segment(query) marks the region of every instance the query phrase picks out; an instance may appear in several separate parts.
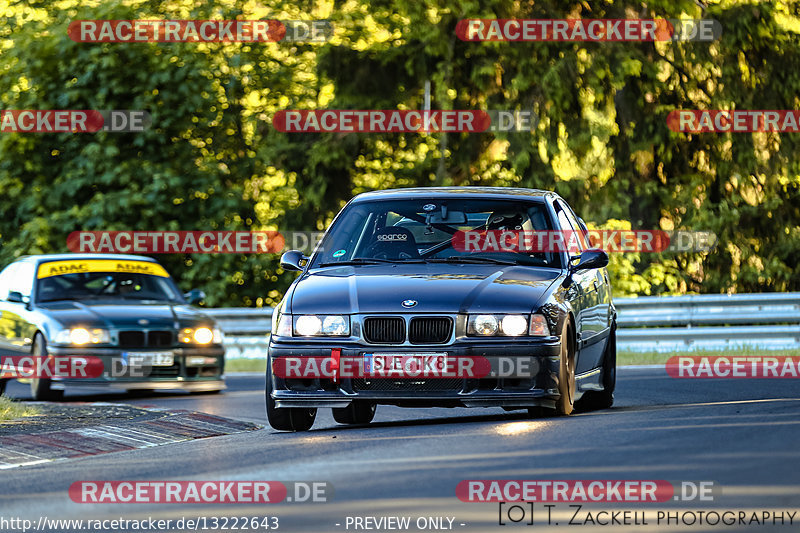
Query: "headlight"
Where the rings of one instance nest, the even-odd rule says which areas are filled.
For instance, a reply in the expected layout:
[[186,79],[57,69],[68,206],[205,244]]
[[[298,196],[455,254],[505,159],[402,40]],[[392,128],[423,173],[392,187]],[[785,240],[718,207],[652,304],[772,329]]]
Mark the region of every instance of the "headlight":
[[295,325],[295,331],[301,336],[313,336],[318,334],[321,332],[322,322],[317,316],[311,315],[305,315],[297,318]]
[[194,341],[199,344],[206,344],[210,343],[213,339],[213,333],[211,329],[206,327],[201,327],[194,330],[193,337]]
[[223,339],[221,331],[217,328],[211,328],[204,326],[196,328],[183,328],[179,334],[179,342],[189,344],[211,344],[209,343],[221,344]]
[[343,316],[334,315],[332,316],[327,316],[323,319],[322,326],[322,332],[326,335],[334,335],[339,336],[347,334],[349,328],[347,322]]
[[498,321],[496,317],[492,315],[475,315],[477,316],[471,317],[469,329],[475,334],[485,336],[494,335],[498,329]]
[[512,314],[506,315],[483,314],[479,315],[469,315],[467,333],[471,336],[511,336],[515,337],[526,336],[549,336],[550,332],[545,317],[539,314],[528,315]]
[[501,326],[503,334],[510,336],[520,336],[526,333],[528,329],[528,322],[525,316],[519,315],[507,315],[501,319]]
[[341,315],[303,315],[295,318],[294,327],[294,333],[299,336],[349,336],[349,317]]
[[108,331],[104,329],[96,328],[89,329],[81,327],[66,329],[57,332],[54,338],[55,343],[81,345],[91,344],[110,343],[110,335]]

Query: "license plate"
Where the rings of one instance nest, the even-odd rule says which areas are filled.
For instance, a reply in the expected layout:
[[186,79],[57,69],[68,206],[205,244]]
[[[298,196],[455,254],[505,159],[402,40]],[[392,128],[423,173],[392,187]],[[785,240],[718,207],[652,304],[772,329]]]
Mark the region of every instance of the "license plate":
[[448,369],[448,354],[439,352],[413,353],[363,353],[363,369],[365,374],[370,374],[374,376],[405,377],[413,377],[440,374]]
[[123,352],[123,358],[129,366],[172,366],[174,363],[174,356],[173,352]]

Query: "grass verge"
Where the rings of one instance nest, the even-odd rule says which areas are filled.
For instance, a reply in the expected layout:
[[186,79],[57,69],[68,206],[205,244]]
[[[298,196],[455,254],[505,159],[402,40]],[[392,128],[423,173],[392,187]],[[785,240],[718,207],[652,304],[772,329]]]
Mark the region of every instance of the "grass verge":
[[35,408],[31,407],[26,404],[12,400],[5,396],[0,396],[0,422],[3,422],[25,417],[36,415],[38,412]]
[[259,372],[264,373],[266,370],[266,359],[227,359],[225,362],[225,373],[238,372]]
[[715,357],[722,356],[728,357],[783,356],[800,357],[800,350],[761,350],[749,348],[745,348],[737,350],[718,351],[712,350],[699,350],[688,352],[667,352],[663,353],[655,352],[639,352],[619,351],[617,357],[617,366],[643,365],[662,364],[666,363],[669,358],[677,355]]

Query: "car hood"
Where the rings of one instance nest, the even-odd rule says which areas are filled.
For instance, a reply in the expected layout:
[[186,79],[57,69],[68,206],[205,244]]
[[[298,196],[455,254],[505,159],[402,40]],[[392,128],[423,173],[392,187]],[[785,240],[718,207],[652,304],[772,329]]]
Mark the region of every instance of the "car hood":
[[[311,271],[298,280],[293,289],[288,305],[289,311],[295,314],[331,313],[336,314],[416,312],[417,313],[446,313],[489,312],[529,313],[539,308],[552,284],[560,275],[560,270],[513,265],[427,264],[405,265],[373,265],[333,267]],[[417,304],[411,308],[402,307],[403,300],[417,300]]]
[[[207,323],[213,322],[208,316],[187,305],[181,304],[153,303],[116,304],[105,302],[91,302],[63,301],[59,302],[42,303],[38,306],[54,319],[66,326],[77,325],[92,325],[102,327],[120,329],[129,327],[138,328],[166,328],[171,329],[186,325],[190,325],[200,321]],[[148,323],[141,323],[144,319]]]

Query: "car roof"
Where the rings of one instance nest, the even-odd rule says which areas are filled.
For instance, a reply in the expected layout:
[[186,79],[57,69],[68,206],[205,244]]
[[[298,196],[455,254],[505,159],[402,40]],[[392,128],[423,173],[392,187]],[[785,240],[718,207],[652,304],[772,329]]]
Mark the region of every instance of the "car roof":
[[65,253],[61,254],[48,254],[23,256],[14,262],[25,261],[39,263],[62,260],[78,259],[85,260],[134,260],[158,263],[155,259],[146,256],[122,254],[109,254],[87,253]]
[[545,190],[507,187],[482,187],[465,186],[461,187],[420,187],[382,190],[363,193],[355,197],[353,201],[365,201],[379,199],[401,199],[424,198],[431,195],[439,197],[445,196],[460,197],[479,196],[484,197],[516,199],[524,197],[541,199],[549,195],[554,197],[558,197],[557,193]]

